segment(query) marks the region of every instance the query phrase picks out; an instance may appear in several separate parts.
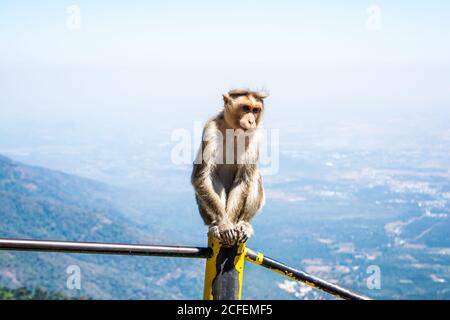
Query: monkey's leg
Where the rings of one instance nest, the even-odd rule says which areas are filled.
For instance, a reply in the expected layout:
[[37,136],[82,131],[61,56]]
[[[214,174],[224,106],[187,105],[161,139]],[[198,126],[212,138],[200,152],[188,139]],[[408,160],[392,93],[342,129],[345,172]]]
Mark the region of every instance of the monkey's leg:
[[226,207],[226,211],[229,219],[233,224],[234,233],[233,236],[233,241],[238,242],[240,237],[238,228],[236,228],[236,224],[238,221],[238,217],[242,209],[245,204],[246,190],[249,188],[247,183],[245,181],[241,181],[235,185],[231,190],[228,197]]
[[[226,216],[221,219],[212,221],[209,229],[209,233],[214,237],[218,239],[222,244],[226,246],[230,246],[235,244],[235,238],[236,238],[234,225],[228,218],[228,216]],[[221,181],[217,178],[213,180],[213,186],[214,190],[218,195],[223,206],[226,207],[226,201],[227,203],[226,195],[226,191]]]
[[[216,238],[224,244],[233,244],[235,239],[234,230],[234,225],[228,218],[226,211],[226,196],[224,188],[220,180],[214,175],[210,173],[206,175],[207,166],[197,165],[194,170],[193,177],[193,185],[195,189],[197,201],[200,213],[205,223],[210,226],[210,232],[212,236]],[[206,170],[202,175],[201,170]]]
[[259,174],[254,177],[255,183],[252,184],[247,197],[245,201],[244,205],[239,215],[238,220],[236,223],[236,232],[238,236],[237,241],[239,243],[246,242],[254,233],[253,227],[250,223],[250,221],[264,204],[265,200],[265,196],[264,191],[262,185],[262,180]]
[[[223,243],[231,243],[235,237],[234,232],[234,225],[228,218],[226,211],[226,200],[225,191],[222,183],[214,171],[214,167],[213,162],[204,161],[199,164],[194,164],[191,181],[196,193],[200,209],[200,214],[207,225],[209,225],[211,235]],[[209,140],[203,147],[204,153],[211,155],[216,152]]]
[[252,226],[249,222],[245,221],[239,221],[236,225],[236,232],[238,235],[237,243],[243,243],[253,236],[254,232],[254,230]]
[[[230,224],[227,228],[224,224],[224,220],[217,220],[218,215],[213,210],[209,203],[197,194],[196,198],[200,214],[205,224],[209,226],[208,233],[225,245],[231,243],[235,236],[234,233],[234,224]],[[223,194],[220,198],[224,202],[226,201]]]
[[210,217],[214,216],[207,204],[200,199],[198,200],[199,206],[199,210],[206,224],[209,226],[208,233],[209,234],[220,241],[223,245],[233,245],[235,242],[235,235],[234,224],[229,223],[228,227],[224,221],[219,222],[215,220],[210,220],[209,216]]

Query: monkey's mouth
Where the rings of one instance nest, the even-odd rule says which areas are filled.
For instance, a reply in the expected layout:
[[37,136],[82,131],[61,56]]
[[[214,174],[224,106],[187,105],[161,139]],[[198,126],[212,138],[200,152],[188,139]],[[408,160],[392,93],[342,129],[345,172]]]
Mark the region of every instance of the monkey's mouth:
[[247,128],[240,126],[239,127],[239,128],[235,130],[237,135],[238,134],[241,132],[247,133],[251,133],[251,132],[255,131],[256,128]]
[[256,125],[252,125],[240,122],[239,125],[239,129],[243,130],[244,131],[251,131],[256,129]]

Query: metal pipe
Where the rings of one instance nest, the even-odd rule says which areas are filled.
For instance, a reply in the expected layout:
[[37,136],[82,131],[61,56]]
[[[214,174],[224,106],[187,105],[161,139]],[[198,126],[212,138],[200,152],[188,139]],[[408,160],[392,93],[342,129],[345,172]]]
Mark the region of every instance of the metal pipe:
[[[209,299],[231,299],[241,299],[244,253],[247,260],[315,288],[322,290],[340,298],[352,300],[370,300],[369,298],[352,292],[337,285],[333,284],[304,272],[288,266],[245,247],[245,244],[239,245],[232,256],[238,259],[229,260],[230,252],[219,244],[214,245],[214,239],[209,239],[209,248],[197,247],[167,246],[157,245],[124,244],[85,242],[14,239],[0,238],[0,250],[32,251],[101,254],[128,255],[197,258],[207,258],[204,298]],[[222,268],[225,261],[232,261],[232,267],[226,270]],[[232,286],[234,289],[230,291],[225,287],[232,283],[237,284]],[[233,281],[221,281],[232,276]],[[228,284],[221,289],[222,284]],[[233,292],[233,298],[228,294]]]
[[350,300],[370,300],[369,298],[352,292],[339,286],[326,281],[309,274],[303,271],[298,270],[265,256],[261,253],[257,253],[247,248],[246,251],[246,260],[259,265],[303,283],[307,285],[321,290],[340,298]]
[[207,258],[211,253],[210,248],[194,247],[168,246],[152,245],[128,244],[99,243],[93,242],[80,242],[58,241],[37,240],[15,239],[0,239],[0,250],[36,251],[55,252],[81,253],[98,254],[131,255],[154,256],[173,257],[196,258]]

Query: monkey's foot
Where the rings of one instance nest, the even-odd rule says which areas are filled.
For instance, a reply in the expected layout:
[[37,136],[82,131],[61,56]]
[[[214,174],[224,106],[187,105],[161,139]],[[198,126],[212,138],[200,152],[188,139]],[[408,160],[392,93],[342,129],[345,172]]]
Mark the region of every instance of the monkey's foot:
[[254,233],[254,231],[252,226],[249,222],[243,221],[239,221],[236,226],[237,242],[239,243],[243,243],[247,241]]
[[209,234],[220,241],[224,246],[231,246],[235,244],[236,242],[236,234],[234,226],[230,224],[225,224],[221,225],[218,225],[220,226],[214,225],[209,227]]

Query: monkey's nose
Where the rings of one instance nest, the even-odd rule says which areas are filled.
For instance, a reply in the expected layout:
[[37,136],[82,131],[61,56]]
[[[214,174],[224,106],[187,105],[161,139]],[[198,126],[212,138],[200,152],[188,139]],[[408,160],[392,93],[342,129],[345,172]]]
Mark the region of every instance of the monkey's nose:
[[251,125],[255,124],[254,123],[254,121],[252,120],[248,120],[248,123]]

